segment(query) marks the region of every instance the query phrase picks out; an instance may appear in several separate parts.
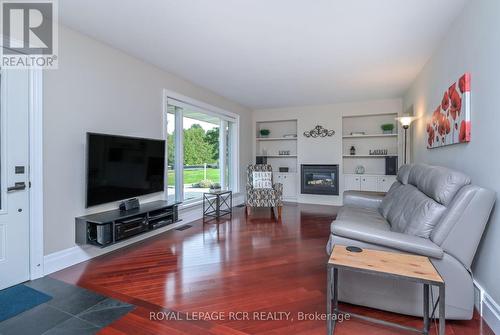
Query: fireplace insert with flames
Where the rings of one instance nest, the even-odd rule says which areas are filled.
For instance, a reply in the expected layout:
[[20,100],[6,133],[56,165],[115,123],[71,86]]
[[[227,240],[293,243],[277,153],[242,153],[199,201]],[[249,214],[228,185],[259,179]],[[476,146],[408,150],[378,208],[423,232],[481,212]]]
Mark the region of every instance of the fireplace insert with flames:
[[301,165],[301,193],[304,194],[333,195],[339,195],[338,169],[338,165]]

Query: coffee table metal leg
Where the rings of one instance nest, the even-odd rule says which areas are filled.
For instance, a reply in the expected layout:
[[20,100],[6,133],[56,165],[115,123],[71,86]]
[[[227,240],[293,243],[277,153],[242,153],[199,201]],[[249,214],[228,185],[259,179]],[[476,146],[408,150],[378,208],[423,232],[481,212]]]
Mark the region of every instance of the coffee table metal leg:
[[445,335],[445,286],[444,284],[440,286],[439,287],[439,335]]
[[332,267],[328,266],[327,269],[327,322],[327,335],[332,335],[333,333],[331,314],[332,314],[332,280],[333,274],[332,276],[333,271]]
[[216,214],[217,220],[220,216],[220,195],[217,195],[216,198]]
[[334,267],[333,272],[333,303],[332,330],[332,334],[335,330],[335,327],[337,322],[338,306],[338,269]]
[[423,333],[426,335],[430,334],[429,333],[430,324],[429,319],[429,284],[424,284],[423,287],[423,316],[424,326]]

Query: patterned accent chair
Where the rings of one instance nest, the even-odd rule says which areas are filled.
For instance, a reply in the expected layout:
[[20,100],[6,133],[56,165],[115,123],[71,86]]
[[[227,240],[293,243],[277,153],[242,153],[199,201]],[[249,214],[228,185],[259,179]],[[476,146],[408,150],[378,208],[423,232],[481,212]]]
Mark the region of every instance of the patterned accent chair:
[[[247,181],[246,190],[247,194],[246,201],[246,208],[245,212],[247,216],[249,215],[252,207],[269,207],[275,217],[274,209],[277,209],[279,219],[281,218],[283,203],[283,185],[280,183],[273,183],[272,170],[272,166],[270,165],[256,164],[258,165],[249,165],[247,171]],[[271,172],[271,188],[254,188],[254,172]]]

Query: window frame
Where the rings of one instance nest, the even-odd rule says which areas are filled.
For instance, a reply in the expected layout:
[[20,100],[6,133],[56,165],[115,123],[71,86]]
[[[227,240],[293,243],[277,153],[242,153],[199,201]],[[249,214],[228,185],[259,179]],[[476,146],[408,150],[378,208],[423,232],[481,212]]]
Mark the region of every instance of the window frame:
[[[166,180],[164,188],[164,199],[168,201],[168,174],[169,170],[168,165],[168,133],[167,122],[169,101],[180,107],[184,105],[190,109],[194,109],[202,113],[216,117],[223,121],[234,123],[234,130],[231,135],[231,148],[235,148],[235,153],[230,156],[230,161],[225,162],[232,173],[228,184],[232,186],[231,191],[235,194],[239,193],[240,189],[240,171],[239,167],[240,155],[240,116],[237,114],[172,91],[165,89],[163,91],[163,105],[162,114],[163,120],[162,124],[163,128],[163,137],[166,142],[165,149],[165,176]],[[176,183],[175,187],[176,191],[176,201],[180,201],[184,203],[184,207],[190,206],[202,202],[202,199],[194,199],[190,201],[184,201],[183,178],[183,156],[184,152],[183,141],[183,131],[175,131],[175,143],[176,157],[181,158],[175,160],[175,166],[174,171],[182,171],[176,173],[175,179]],[[175,119],[175,129],[182,129],[183,120],[176,112]],[[177,200],[177,191],[181,200]],[[225,143],[226,147],[229,144]]]

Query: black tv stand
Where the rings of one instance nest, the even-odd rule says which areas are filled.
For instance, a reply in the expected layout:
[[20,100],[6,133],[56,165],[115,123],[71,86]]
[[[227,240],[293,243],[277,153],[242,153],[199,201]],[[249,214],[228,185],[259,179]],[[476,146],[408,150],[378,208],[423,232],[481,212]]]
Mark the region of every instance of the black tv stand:
[[117,209],[75,218],[76,232],[76,244],[89,244],[101,247],[105,247],[124,240],[131,237],[169,225],[181,221],[178,218],[178,205],[181,203],[170,203],[166,201],[156,201],[142,204],[137,208],[125,211]]

